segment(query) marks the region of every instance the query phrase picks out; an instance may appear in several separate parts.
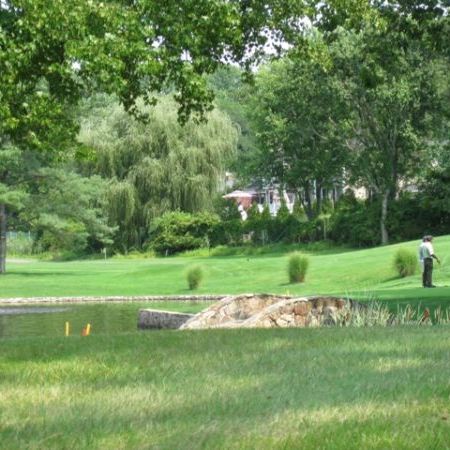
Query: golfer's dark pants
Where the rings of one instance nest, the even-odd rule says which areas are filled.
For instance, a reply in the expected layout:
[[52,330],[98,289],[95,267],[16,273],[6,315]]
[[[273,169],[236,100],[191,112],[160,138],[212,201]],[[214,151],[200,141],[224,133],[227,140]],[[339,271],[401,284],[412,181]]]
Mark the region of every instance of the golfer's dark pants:
[[433,263],[433,259],[431,258],[425,258],[424,260],[423,281],[423,287],[428,287],[432,286],[432,281]]

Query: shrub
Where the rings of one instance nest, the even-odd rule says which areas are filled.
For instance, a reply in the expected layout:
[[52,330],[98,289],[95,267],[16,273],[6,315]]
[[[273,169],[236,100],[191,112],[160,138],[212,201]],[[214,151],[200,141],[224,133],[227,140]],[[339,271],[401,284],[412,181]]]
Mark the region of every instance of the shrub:
[[309,265],[309,259],[305,256],[304,256],[297,252],[294,253],[289,256],[288,269],[289,279],[291,283],[296,283],[303,282]]
[[380,237],[379,234],[379,213],[380,207],[378,202],[374,202],[353,200],[345,198],[340,203],[335,213],[331,216],[329,224],[330,229],[329,235],[331,239],[340,244],[347,244],[357,247],[367,247],[379,244]]
[[237,204],[231,199],[225,199],[220,196],[214,200],[214,210],[219,217],[223,221],[235,220],[236,219],[241,220],[241,215]]
[[399,248],[395,254],[394,259],[394,265],[395,269],[400,277],[404,277],[412,275],[416,272],[418,264],[417,258],[414,252],[404,248]]
[[215,229],[220,223],[219,217],[214,214],[206,213],[201,213],[191,214],[177,211],[166,213],[152,222],[150,229],[150,243],[149,247],[159,254],[173,254],[184,251],[191,250],[216,244],[213,239],[216,234]]
[[243,221],[239,218],[240,219],[221,220],[211,231],[210,238],[210,242],[211,246],[224,245],[238,245],[242,243],[243,231]]
[[300,238],[302,229],[301,225],[303,225],[297,215],[293,213],[291,214],[285,203],[283,201],[281,206],[277,213],[276,217],[272,221],[269,230],[269,238],[271,243],[276,243],[280,242],[287,243],[295,243],[300,242]]
[[273,219],[270,213],[269,209],[267,205],[265,205],[261,213],[259,212],[256,203],[248,211],[248,218],[245,223],[244,227],[246,233],[251,234],[253,243],[256,244],[260,244],[264,245],[269,243],[269,232],[271,229],[273,223]]
[[203,269],[201,266],[197,265],[188,269],[186,274],[188,285],[191,290],[198,288],[203,278],[204,272],[203,274]]

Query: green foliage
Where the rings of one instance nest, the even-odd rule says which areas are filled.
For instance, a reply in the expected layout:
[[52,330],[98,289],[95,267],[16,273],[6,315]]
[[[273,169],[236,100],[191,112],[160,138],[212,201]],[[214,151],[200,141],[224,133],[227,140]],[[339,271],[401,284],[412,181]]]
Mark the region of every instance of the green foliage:
[[[428,233],[438,235],[450,232],[449,224],[450,219],[447,207],[447,185],[446,178],[433,172],[420,184],[420,192],[411,194],[406,192],[390,203],[390,212],[386,225],[392,242],[399,242],[412,239],[416,239]],[[379,202],[373,201],[359,201],[346,195],[339,200],[337,208],[330,218],[330,236],[336,243],[345,243],[358,247],[376,246],[380,241],[379,236]]]
[[204,276],[204,272],[203,267],[199,265],[195,265],[187,269],[186,276],[186,277],[188,284],[189,289],[192,290],[197,289],[200,285],[202,281]]
[[288,274],[290,283],[299,283],[304,282],[305,278],[309,265],[309,261],[308,257],[297,252],[293,252],[289,257],[288,262]]
[[359,247],[364,247],[377,245],[380,241],[379,230],[379,207],[377,203],[364,202],[355,200],[354,202],[346,202],[345,200],[330,218],[330,238],[339,243],[346,243],[352,246]]
[[226,199],[220,196],[214,201],[214,210],[218,215],[222,221],[226,221],[238,219],[241,219],[241,215],[235,201],[231,199]]
[[391,202],[389,217],[387,223],[387,227],[389,231],[389,235],[392,242],[399,242],[412,239],[417,239],[427,233],[435,233],[434,225],[438,224],[434,222],[434,218],[426,208],[423,201],[423,195],[420,193],[411,194],[407,193],[402,193],[395,201]]
[[441,325],[450,324],[450,310],[443,310],[439,307],[434,310],[432,315],[428,308],[422,309],[420,305],[416,308],[408,304],[405,308],[399,308],[397,312],[393,313],[386,305],[379,302],[371,302],[368,304],[360,304],[356,307],[349,310],[342,310],[335,315],[333,325],[349,327],[388,327],[402,325],[414,325],[419,326],[436,324]]
[[202,247],[209,247],[214,241],[216,228],[219,224],[219,220],[218,216],[208,213],[202,213],[192,214],[180,212],[171,212],[165,214],[153,222],[150,231],[150,237],[149,246],[159,254],[166,255]]
[[241,244],[244,230],[243,229],[244,225],[241,219],[241,215],[235,202],[231,199],[225,199],[220,196],[216,200],[214,204],[214,209],[220,218],[220,221],[214,228],[211,245],[222,245],[226,244],[231,245],[236,245]]
[[18,210],[23,207],[24,201],[28,195],[21,182],[25,164],[24,165],[23,155],[19,148],[8,145],[2,146],[0,144],[0,202],[6,205],[9,209]]
[[423,230],[428,230],[434,234],[445,234],[450,232],[450,164],[446,167],[433,169],[429,171],[420,186],[421,192],[419,196],[421,205],[423,210],[425,222]]
[[241,180],[251,181],[254,177],[255,171],[257,171],[256,163],[258,150],[256,131],[251,123],[248,112],[249,104],[251,101],[252,89],[250,85],[245,83],[244,77],[245,73],[235,66],[227,66],[218,70],[208,78],[209,82],[214,90],[217,106],[223,111],[227,113],[232,121],[239,130],[239,135],[237,144],[238,150],[238,157],[230,166],[230,170],[237,174]]
[[[322,192],[344,176],[371,189],[371,203],[340,209],[330,220],[334,240],[364,247],[380,242],[379,228],[389,231],[391,241],[416,237],[426,231],[437,234],[449,232],[448,115],[449,111],[448,58],[449,17],[441,4],[434,0],[418,6],[410,2],[328,2],[326,6],[293,1],[225,2],[218,0],[194,2],[94,2],[34,0],[2,0],[0,6],[0,203],[6,206],[6,219],[23,230],[31,229],[41,250],[95,251],[109,244],[115,227],[113,247],[123,252],[142,249],[153,220],[166,212],[210,210],[225,168],[236,167],[246,176],[273,177],[301,196],[310,222],[303,224],[298,215],[286,215],[284,209],[276,219],[251,211],[248,223],[242,224],[233,209],[219,211],[223,221],[208,234],[209,244],[240,244],[244,227],[251,233],[254,243],[312,241],[323,238],[325,222],[316,216],[332,210],[321,202]],[[248,74],[235,67],[213,72],[230,60],[242,62],[246,68],[260,57],[267,43],[296,42],[285,59],[272,62],[257,72],[255,89],[241,83]],[[422,178],[418,196],[398,196],[399,180]],[[318,29],[299,34],[297,18],[309,15]],[[100,92],[104,93],[81,105],[81,119],[74,107],[82,97]],[[201,244],[192,237],[171,246],[191,248]],[[211,110],[214,89],[218,104],[232,119]],[[93,178],[93,174],[108,179],[108,192]],[[67,179],[44,171],[49,169],[67,171]],[[200,125],[188,120],[189,115],[210,121]],[[427,170],[431,160],[439,161],[440,169]],[[175,101],[159,96],[160,92],[175,94]],[[73,160],[85,179],[76,178]],[[73,142],[81,124],[80,143]],[[3,261],[5,246],[2,238],[0,256]],[[125,111],[131,112],[142,121],[133,120]],[[89,195],[82,183],[92,185]],[[237,146],[240,158],[234,159]]]
[[[359,11],[342,11],[340,5],[318,13],[317,28],[333,29],[333,33],[312,31],[304,37],[304,45],[292,49],[287,57],[266,66],[258,73],[252,104],[252,115],[259,140],[260,152],[256,154],[259,166],[255,173],[264,173],[299,193],[303,199],[308,218],[312,219],[322,212],[330,213],[330,207],[322,205],[322,188],[328,189],[343,178],[343,168],[348,182],[364,184],[379,201],[379,241],[388,242],[388,225],[392,200],[396,198],[400,188],[400,180],[416,177],[430,160],[432,147],[441,141],[446,142],[444,120],[448,111],[448,83],[444,80],[442,67],[449,67],[442,56],[442,48],[433,47],[432,40],[442,42],[442,37],[430,32],[430,26],[442,30],[444,35],[448,34],[448,17],[431,10],[414,26],[390,5],[386,9],[378,4],[367,4]],[[399,9],[410,10],[405,1]],[[298,95],[298,86],[302,86],[302,95]]]
[[[259,71],[256,81],[256,87],[252,100],[252,116],[261,151],[255,156],[258,160],[259,172],[274,178],[293,191],[300,192],[305,199],[308,217],[313,218],[321,212],[321,188],[331,187],[336,179],[342,176],[342,169],[348,158],[348,152],[344,144],[339,123],[346,123],[348,114],[342,95],[327,67],[320,61],[304,54],[298,55],[293,51],[288,57],[270,64]],[[323,51],[324,42],[316,32],[309,36],[306,41],[312,52]],[[313,190],[318,200],[314,208],[313,201]],[[301,85],[301,95],[297,94]]]
[[68,250],[78,254],[87,251],[97,251],[101,248],[112,243],[114,228],[107,225],[105,210],[107,184],[100,177],[96,176],[85,178],[73,172],[61,169],[42,169],[38,172],[39,180],[39,188],[29,196],[20,215],[21,220],[32,226],[35,234],[35,252]]
[[[3,0],[0,4],[0,83],[2,90],[0,105],[0,136],[9,135],[17,142],[22,141],[24,146],[32,145],[36,148],[48,142],[48,135],[57,129],[60,136],[70,128],[70,120],[64,110],[75,103],[83,93],[97,90],[117,94],[126,109],[139,113],[134,109],[137,98],[143,98],[148,105],[154,101],[154,93],[175,88],[180,118],[185,121],[191,113],[201,114],[209,109],[213,95],[202,75],[213,71],[223,63],[224,59],[249,64],[259,56],[270,37],[268,30],[292,29],[285,17],[301,17],[304,13],[304,5],[294,2],[284,5],[270,1],[248,7],[245,2],[229,3],[218,1],[183,3],[173,0],[162,3],[150,0],[141,2],[83,2],[72,0],[56,3],[49,0]],[[65,134],[73,137],[74,129]]]
[[288,210],[286,215],[280,208],[276,217],[273,221],[270,231],[270,237],[272,242],[277,242],[292,243],[300,241],[301,231],[301,225],[299,220],[294,214],[290,214]]
[[233,246],[241,244],[243,239],[244,228],[244,224],[240,218],[239,219],[223,220],[218,223],[214,228],[213,233],[211,237],[211,245],[229,245]]
[[13,256],[30,256],[33,252],[33,241],[32,237],[29,233],[17,232],[9,232],[8,235],[8,253]]
[[304,217],[303,211],[298,208],[291,214],[283,201],[281,206],[277,213],[277,216],[270,221],[269,226],[269,238],[271,243],[280,242],[288,243],[313,242],[319,240],[320,238],[318,231],[318,223],[317,219],[307,221]]
[[270,242],[270,231],[272,226],[273,220],[267,205],[265,205],[261,213],[259,211],[257,205],[254,203],[248,212],[248,217],[244,225],[245,232],[250,234],[252,239],[253,243],[258,245],[260,244],[264,245]]
[[179,210],[194,213],[198,211],[211,209],[221,183],[226,166],[235,155],[237,132],[227,117],[218,111],[208,114],[208,122],[201,124],[189,122],[182,127],[177,121],[177,113],[174,102],[166,98],[162,98],[159,105],[152,110],[142,109],[148,116],[148,122],[142,123],[135,120],[115,103],[99,108],[93,108],[82,122],[80,139],[83,144],[93,149],[96,157],[81,164],[86,173],[94,173],[112,179],[108,205],[111,223],[120,226],[115,238],[115,245],[123,251],[132,248],[141,248],[147,237],[147,230],[154,219],[168,211]]
[[396,252],[394,256],[394,267],[400,278],[402,278],[413,275],[416,273],[418,266],[417,255],[413,252],[408,249],[404,248],[399,248]]
[[277,212],[276,219],[281,221],[282,222],[287,220],[287,219],[290,215],[291,214],[284,200],[282,200],[280,207]]
[[[1,0],[0,5],[0,148],[11,143],[25,153],[23,175],[14,180],[0,173],[0,200],[2,207],[20,204],[35,180],[28,171],[34,162],[33,171],[71,156],[93,160],[89,145],[77,146],[73,139],[79,127],[73,109],[81,97],[97,92],[115,94],[125,109],[140,118],[153,119],[136,103],[143,102],[146,106],[155,104],[159,92],[172,92],[179,107],[175,115],[184,124],[192,115],[201,120],[212,107],[213,93],[203,75],[212,73],[226,61],[240,62],[248,69],[261,55],[273,31],[279,38],[294,27],[285,18],[301,17],[305,13],[303,5],[294,2],[284,5],[271,1],[249,6],[244,2],[228,2],[218,1],[181,3],[177,1],[109,2],[68,0],[55,2],[50,0]],[[211,194],[210,184],[217,178],[210,175],[218,168],[214,159],[215,145],[209,147],[209,159],[199,160],[198,135],[194,133],[178,147],[181,172],[188,176],[181,182],[182,187],[165,190],[162,197],[156,189],[150,202],[147,197],[139,198],[136,210],[143,212],[126,225],[132,230],[126,233],[123,227],[116,236],[116,245],[121,248],[140,247],[150,218],[169,208],[156,201],[170,192],[176,203],[192,211]],[[146,162],[139,161],[134,174],[128,174],[133,185],[146,183],[148,174],[155,175],[153,187],[166,178],[150,154],[146,154]],[[163,132],[153,143],[153,148],[167,148],[166,138]],[[3,272],[5,250],[4,231],[0,243],[0,267]],[[67,223],[71,234],[81,236],[82,231]],[[119,182],[124,181],[124,174],[113,174],[109,169],[109,176],[117,176]],[[192,174],[190,165],[203,166]],[[3,214],[0,228],[6,228]],[[110,142],[119,137],[112,132]],[[123,161],[125,171],[130,165]],[[75,244],[82,246],[83,239]],[[228,139],[231,146],[235,139]],[[219,125],[216,130],[225,131]]]
[[359,180],[379,197],[381,242],[385,244],[388,240],[387,224],[390,204],[397,194],[400,186],[399,180],[416,176],[429,158],[429,142],[437,138],[438,123],[443,119],[441,97],[436,65],[438,55],[430,50],[428,40],[422,30],[406,39],[403,28],[397,28],[400,17],[391,13],[379,20],[384,26],[378,27],[370,21],[364,24],[362,30],[354,31],[339,30],[338,37],[330,46],[337,82],[345,94],[346,103],[354,113],[347,124],[348,144],[352,152],[352,163],[349,167],[352,181]]
[[38,253],[50,251],[55,252],[63,251],[78,255],[87,251],[95,251],[111,243],[114,227],[108,226],[105,208],[105,199],[106,185],[105,181],[96,176],[84,177],[75,172],[72,164],[64,164],[46,153],[41,154],[35,151],[24,150],[17,146],[4,145],[0,150],[0,204],[6,205],[7,221],[14,229],[31,231],[33,236],[33,252]]

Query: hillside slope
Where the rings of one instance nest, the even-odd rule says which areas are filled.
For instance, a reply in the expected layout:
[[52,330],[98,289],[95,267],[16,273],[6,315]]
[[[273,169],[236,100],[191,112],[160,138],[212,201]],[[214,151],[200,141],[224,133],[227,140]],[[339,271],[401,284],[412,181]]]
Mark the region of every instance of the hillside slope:
[[[419,240],[377,248],[351,251],[339,249],[323,252],[310,253],[310,268],[304,284],[289,284],[286,271],[288,255],[276,253],[259,256],[205,257],[177,257],[146,259],[113,259],[106,261],[44,262],[12,263],[8,265],[8,273],[0,278],[0,298],[17,297],[103,295],[151,295],[227,294],[253,292],[268,292],[301,295],[339,293],[358,298],[377,298],[387,300],[439,303],[450,304],[450,255],[450,236],[435,237],[434,246],[443,263],[435,266],[434,281],[440,287],[436,289],[422,289],[420,273],[401,279],[396,276],[392,265],[394,253],[400,246],[417,252]],[[205,271],[204,282],[196,292],[188,291],[184,271],[193,264],[202,264]]]

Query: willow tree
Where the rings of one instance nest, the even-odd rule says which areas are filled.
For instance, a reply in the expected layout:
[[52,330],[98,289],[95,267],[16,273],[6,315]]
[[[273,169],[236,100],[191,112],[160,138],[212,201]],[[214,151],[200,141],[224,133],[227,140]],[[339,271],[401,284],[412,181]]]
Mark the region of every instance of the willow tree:
[[192,212],[208,209],[212,206],[212,200],[220,187],[225,169],[235,154],[238,133],[228,117],[217,110],[208,113],[207,122],[199,123],[190,120],[182,126],[177,122],[177,107],[170,98],[162,98],[154,109],[141,108],[141,112],[149,115],[145,123],[135,119],[116,103],[93,109],[90,115],[81,122],[80,141],[93,152],[91,162],[85,164],[84,170],[110,179],[109,202],[110,223],[120,226],[115,241],[122,251],[141,247],[147,235],[147,230],[152,219],[167,211],[177,210]]

